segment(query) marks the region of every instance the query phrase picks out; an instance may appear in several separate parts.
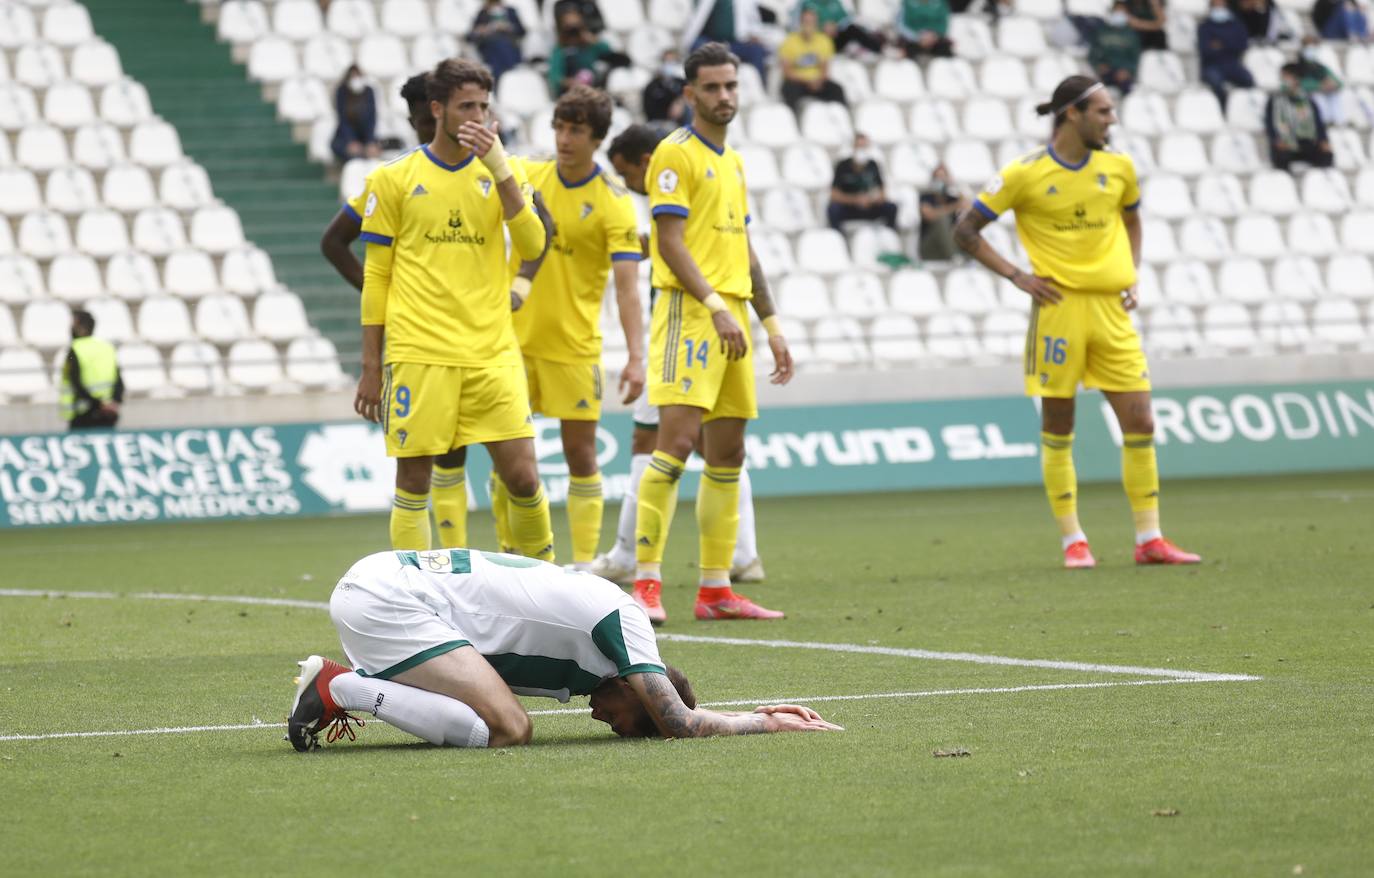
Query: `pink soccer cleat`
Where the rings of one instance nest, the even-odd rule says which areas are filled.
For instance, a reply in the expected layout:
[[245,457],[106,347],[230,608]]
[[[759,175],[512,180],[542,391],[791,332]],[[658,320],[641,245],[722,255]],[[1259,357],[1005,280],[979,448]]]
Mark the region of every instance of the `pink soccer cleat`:
[[698,620],[727,619],[780,619],[786,617],[783,612],[763,608],[747,598],[733,593],[730,597],[714,601],[706,601],[698,597],[695,606],[695,616]]
[[1070,544],[1064,551],[1064,567],[1070,569],[1089,569],[1095,567],[1096,562],[1088,543],[1082,539]]
[[639,579],[634,582],[632,597],[637,604],[644,609],[652,625],[659,626],[666,622],[666,612],[661,603],[661,581],[653,579]]
[[1202,556],[1184,551],[1166,539],[1160,537],[1135,547],[1135,560],[1138,565],[1157,564],[1199,564]]

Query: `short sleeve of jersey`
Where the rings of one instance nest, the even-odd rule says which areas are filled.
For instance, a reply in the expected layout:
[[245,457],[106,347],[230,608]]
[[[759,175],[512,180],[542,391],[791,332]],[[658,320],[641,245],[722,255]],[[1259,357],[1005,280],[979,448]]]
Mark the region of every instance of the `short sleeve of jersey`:
[[362,210],[362,229],[360,237],[363,242],[391,246],[399,229],[400,200],[393,175],[380,170],[368,178]]
[[342,208],[343,212],[350,216],[353,220],[361,225],[369,190],[370,177],[362,191],[357,195],[346,200]]
[[666,673],[666,669],[657,649],[656,639],[647,616],[639,606],[630,605],[621,607],[604,617],[592,630],[592,639],[598,650],[617,666],[617,676],[623,677],[636,673]]
[[1014,210],[1019,198],[1024,171],[1027,166],[1020,159],[1006,165],[986,183],[974,202],[974,207],[988,219],[995,219],[1008,210]]
[[638,228],[638,219],[633,202],[628,195],[615,195],[610,200],[610,214],[606,228],[607,255],[611,261],[629,260],[638,261],[643,257]]
[[690,158],[680,144],[662,142],[656,149],[650,161],[648,187],[651,215],[655,217],[664,214],[688,217],[691,207],[690,182],[692,178]]
[[1141,196],[1134,163],[1128,156],[1123,155],[1123,175],[1125,182],[1125,187],[1122,198],[1122,206],[1124,210],[1135,210],[1140,206]]

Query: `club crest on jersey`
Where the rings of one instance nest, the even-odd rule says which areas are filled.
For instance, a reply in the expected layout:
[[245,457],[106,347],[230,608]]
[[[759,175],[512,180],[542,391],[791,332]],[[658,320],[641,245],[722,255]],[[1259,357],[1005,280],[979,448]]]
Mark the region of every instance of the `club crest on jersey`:
[[1097,182],[1101,190],[1106,190],[1107,186],[1107,176],[1104,174],[1097,174]]
[[403,448],[408,437],[408,431],[401,429],[396,432],[398,443]]
[[1074,216],[1078,219],[1083,219],[1086,215],[1086,209],[1084,203],[1076,203],[1074,210]]
[[682,386],[683,392],[689,392],[692,386],[693,381],[689,378],[683,378],[682,381]]
[[478,177],[478,185],[482,192],[484,198],[489,197],[493,184],[492,178],[486,176]]
[[451,208],[448,223],[449,228],[457,229],[461,228],[463,224],[460,210]]
[[594,206],[589,202],[583,202],[580,213],[580,218],[585,219],[593,212]]

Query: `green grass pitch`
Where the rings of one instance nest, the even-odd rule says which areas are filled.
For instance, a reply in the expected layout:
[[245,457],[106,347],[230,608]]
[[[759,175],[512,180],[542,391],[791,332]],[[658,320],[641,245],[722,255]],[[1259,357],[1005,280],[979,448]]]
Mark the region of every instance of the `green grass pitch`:
[[[1138,569],[1130,562],[1130,518],[1117,486],[1086,486],[1080,510],[1101,565],[1094,571],[1058,570],[1057,536],[1039,490],[1015,489],[759,501],[758,520],[769,582],[743,592],[790,613],[781,623],[691,621],[695,532],[689,508],[680,511],[667,566],[665,633],[958,652],[1260,677],[1259,680],[967,692],[1169,678],[805,648],[664,640],[662,654],[690,674],[704,702],[908,694],[813,703],[847,733],[682,741],[620,741],[584,714],[536,715],[534,746],[494,752],[435,749],[374,721],[353,741],[301,756],[281,740],[295,662],[313,652],[342,657],[326,613],[309,607],[137,599],[139,591],[323,601],[352,559],[387,546],[385,518],[152,525],[0,534],[0,588],[117,593],[113,599],[0,596],[0,819],[5,828],[4,875],[260,874],[360,868],[376,874],[804,874],[973,876],[1368,875],[1374,868],[1374,472],[1334,475],[1166,483],[1163,511],[1168,534],[1206,557],[1200,568]],[[263,728],[21,740],[19,736],[260,723]],[[473,514],[474,543],[492,544],[488,515]],[[554,510],[564,552],[563,511]]]

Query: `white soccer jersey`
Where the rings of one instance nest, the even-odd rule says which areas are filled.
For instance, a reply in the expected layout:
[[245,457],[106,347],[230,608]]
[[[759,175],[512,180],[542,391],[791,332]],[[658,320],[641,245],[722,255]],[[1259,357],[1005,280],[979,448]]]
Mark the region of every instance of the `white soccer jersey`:
[[665,673],[648,617],[629,595],[607,580],[525,557],[460,549],[380,552],[360,560],[337,584],[329,608],[348,657],[358,672],[387,679],[447,651],[469,644],[482,654],[516,694],[548,696],[566,702],[571,695],[587,695],[606,678],[644,672]]

